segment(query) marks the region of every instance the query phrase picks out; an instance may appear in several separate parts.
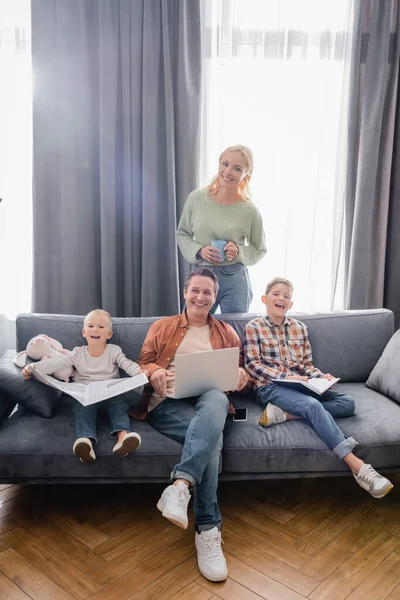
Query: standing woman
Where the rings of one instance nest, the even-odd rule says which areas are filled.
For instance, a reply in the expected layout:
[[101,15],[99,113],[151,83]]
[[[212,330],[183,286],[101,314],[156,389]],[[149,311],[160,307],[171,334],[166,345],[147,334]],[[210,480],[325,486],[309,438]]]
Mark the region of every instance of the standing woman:
[[[214,271],[218,278],[220,288],[212,313],[220,306],[221,313],[248,312],[252,297],[252,292],[247,267],[255,264],[261,260],[266,253],[264,229],[261,216],[257,208],[251,201],[249,184],[253,170],[253,157],[250,149],[241,145],[226,148],[220,156],[218,173],[205,188],[194,190],[187,198],[177,230],[177,238],[179,249],[188,263],[206,266]],[[224,256],[211,243],[217,245],[220,240],[227,242],[223,244]]]

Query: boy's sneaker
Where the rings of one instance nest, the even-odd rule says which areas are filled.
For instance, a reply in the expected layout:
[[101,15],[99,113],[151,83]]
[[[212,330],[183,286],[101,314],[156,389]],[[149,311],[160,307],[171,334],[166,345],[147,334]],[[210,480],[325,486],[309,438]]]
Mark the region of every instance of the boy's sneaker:
[[82,462],[87,463],[91,463],[96,460],[96,456],[90,439],[85,437],[81,437],[83,438],[78,438],[75,442],[73,446],[73,451],[79,458]]
[[157,508],[162,512],[162,515],[176,525],[184,529],[188,527],[187,507],[190,499],[189,488],[181,481],[176,485],[170,485],[164,490],[157,504]]
[[124,457],[128,455],[131,452],[139,448],[141,444],[141,437],[138,433],[134,432],[129,432],[123,439],[115,444],[113,448],[113,454]]
[[393,489],[393,484],[385,477],[381,475],[369,464],[364,464],[361,468],[357,475],[353,474],[358,484],[375,498],[382,498]]
[[221,533],[216,526],[210,530],[196,533],[195,542],[197,553],[198,566],[202,575],[209,580],[215,582],[223,581],[227,578],[228,574],[227,564],[221,546]]
[[270,403],[268,403],[261,416],[259,420],[259,424],[265,427],[285,422],[286,420],[286,414],[283,410],[276,406]]

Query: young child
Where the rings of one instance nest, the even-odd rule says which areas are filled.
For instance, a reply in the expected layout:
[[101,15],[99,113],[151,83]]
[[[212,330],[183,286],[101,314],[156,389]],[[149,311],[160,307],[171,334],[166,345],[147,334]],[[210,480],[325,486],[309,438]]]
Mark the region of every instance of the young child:
[[244,348],[245,366],[254,384],[256,401],[264,408],[259,423],[265,427],[293,419],[307,419],[320,437],[338,459],[343,460],[351,470],[358,484],[376,498],[383,498],[394,487],[390,481],[376,472],[371,465],[366,464],[351,452],[358,444],[352,437],[346,438],[333,418],[351,416],[354,412],[354,401],[350,396],[329,390],[323,394],[320,401],[305,393],[270,382],[272,378],[295,380],[306,380],[310,377],[320,377],[332,379],[332,375],[323,373],[313,365],[311,346],[308,339],[307,328],[302,322],[286,317],[286,313],[291,309],[293,286],[289,280],[282,278],[275,278],[267,286],[262,301],[266,306],[267,316],[250,321],[246,326]]
[[[133,376],[143,372],[138,364],[128,359],[123,353],[120,347],[106,342],[113,336],[111,315],[100,308],[92,311],[85,317],[82,334],[87,341],[87,346],[77,347],[68,355],[30,364],[23,369],[23,375],[25,379],[29,379],[35,370],[43,375],[50,374],[60,368],[71,366],[76,368],[75,382],[85,384],[95,381],[119,378],[119,368],[123,369],[128,375]],[[130,431],[129,405],[124,396],[120,395],[100,403],[107,409],[111,424],[111,437],[117,438],[117,442],[113,448],[113,454],[120,456],[125,456],[140,446],[141,438],[139,434]],[[73,452],[79,457],[82,462],[91,463],[95,461],[96,457],[93,447],[97,440],[96,420],[99,404],[85,406],[74,400],[73,411],[77,438],[73,446]]]

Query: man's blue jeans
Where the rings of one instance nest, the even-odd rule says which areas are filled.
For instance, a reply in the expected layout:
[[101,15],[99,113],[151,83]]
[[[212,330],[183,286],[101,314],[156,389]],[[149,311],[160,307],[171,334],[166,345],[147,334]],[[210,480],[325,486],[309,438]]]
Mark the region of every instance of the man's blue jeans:
[[154,428],[165,435],[183,444],[182,454],[180,463],[175,466],[171,474],[173,480],[184,479],[190,482],[195,490],[194,511],[197,531],[206,531],[214,527],[221,528],[221,515],[218,504],[217,495],[219,463],[223,440],[223,431],[230,404],[225,394],[217,390],[212,390],[196,398],[180,399],[166,398],[149,413],[149,421]]
[[334,418],[351,416],[355,409],[354,401],[350,396],[329,390],[323,394],[320,401],[301,392],[272,383],[257,389],[255,399],[264,409],[269,402],[277,406],[287,413],[307,419],[322,440],[340,460],[354,449],[358,443],[352,437],[346,438],[334,420]]
[[240,312],[248,312],[253,295],[247,267],[241,263],[235,263],[230,265],[218,266],[213,265],[208,267],[217,275],[219,284],[219,290],[216,301],[213,306],[210,312],[214,314],[219,305],[222,314]]
[[111,422],[111,437],[116,438],[116,432],[121,431],[125,431],[130,432],[130,421],[128,413],[129,409],[129,403],[125,397],[121,395],[102,402],[87,406],[86,407],[77,401],[74,401],[73,408],[73,415],[75,423],[76,434],[77,438],[84,437],[91,438],[96,444],[97,440],[97,429],[96,425],[97,415],[99,409],[107,411]]

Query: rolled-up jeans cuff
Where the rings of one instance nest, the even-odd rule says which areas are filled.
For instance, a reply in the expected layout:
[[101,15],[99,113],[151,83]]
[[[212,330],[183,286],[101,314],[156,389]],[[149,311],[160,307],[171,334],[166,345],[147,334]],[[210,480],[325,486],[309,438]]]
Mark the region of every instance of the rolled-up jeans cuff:
[[125,431],[126,433],[130,433],[130,430],[126,428],[120,428],[115,430],[114,430],[110,432],[110,438],[114,440],[119,438],[117,434],[121,431]]
[[354,450],[354,448],[359,444],[352,437],[348,437],[335,447],[332,451],[337,457],[341,460],[347,455]]
[[171,480],[183,479],[189,482],[191,486],[191,487],[195,487],[197,482],[193,476],[185,472],[179,470],[175,470],[171,472]]
[[196,523],[195,526],[195,530],[198,532],[208,531],[216,527],[219,530],[221,530],[222,524],[221,520],[216,523],[214,523],[204,524],[200,525]]

